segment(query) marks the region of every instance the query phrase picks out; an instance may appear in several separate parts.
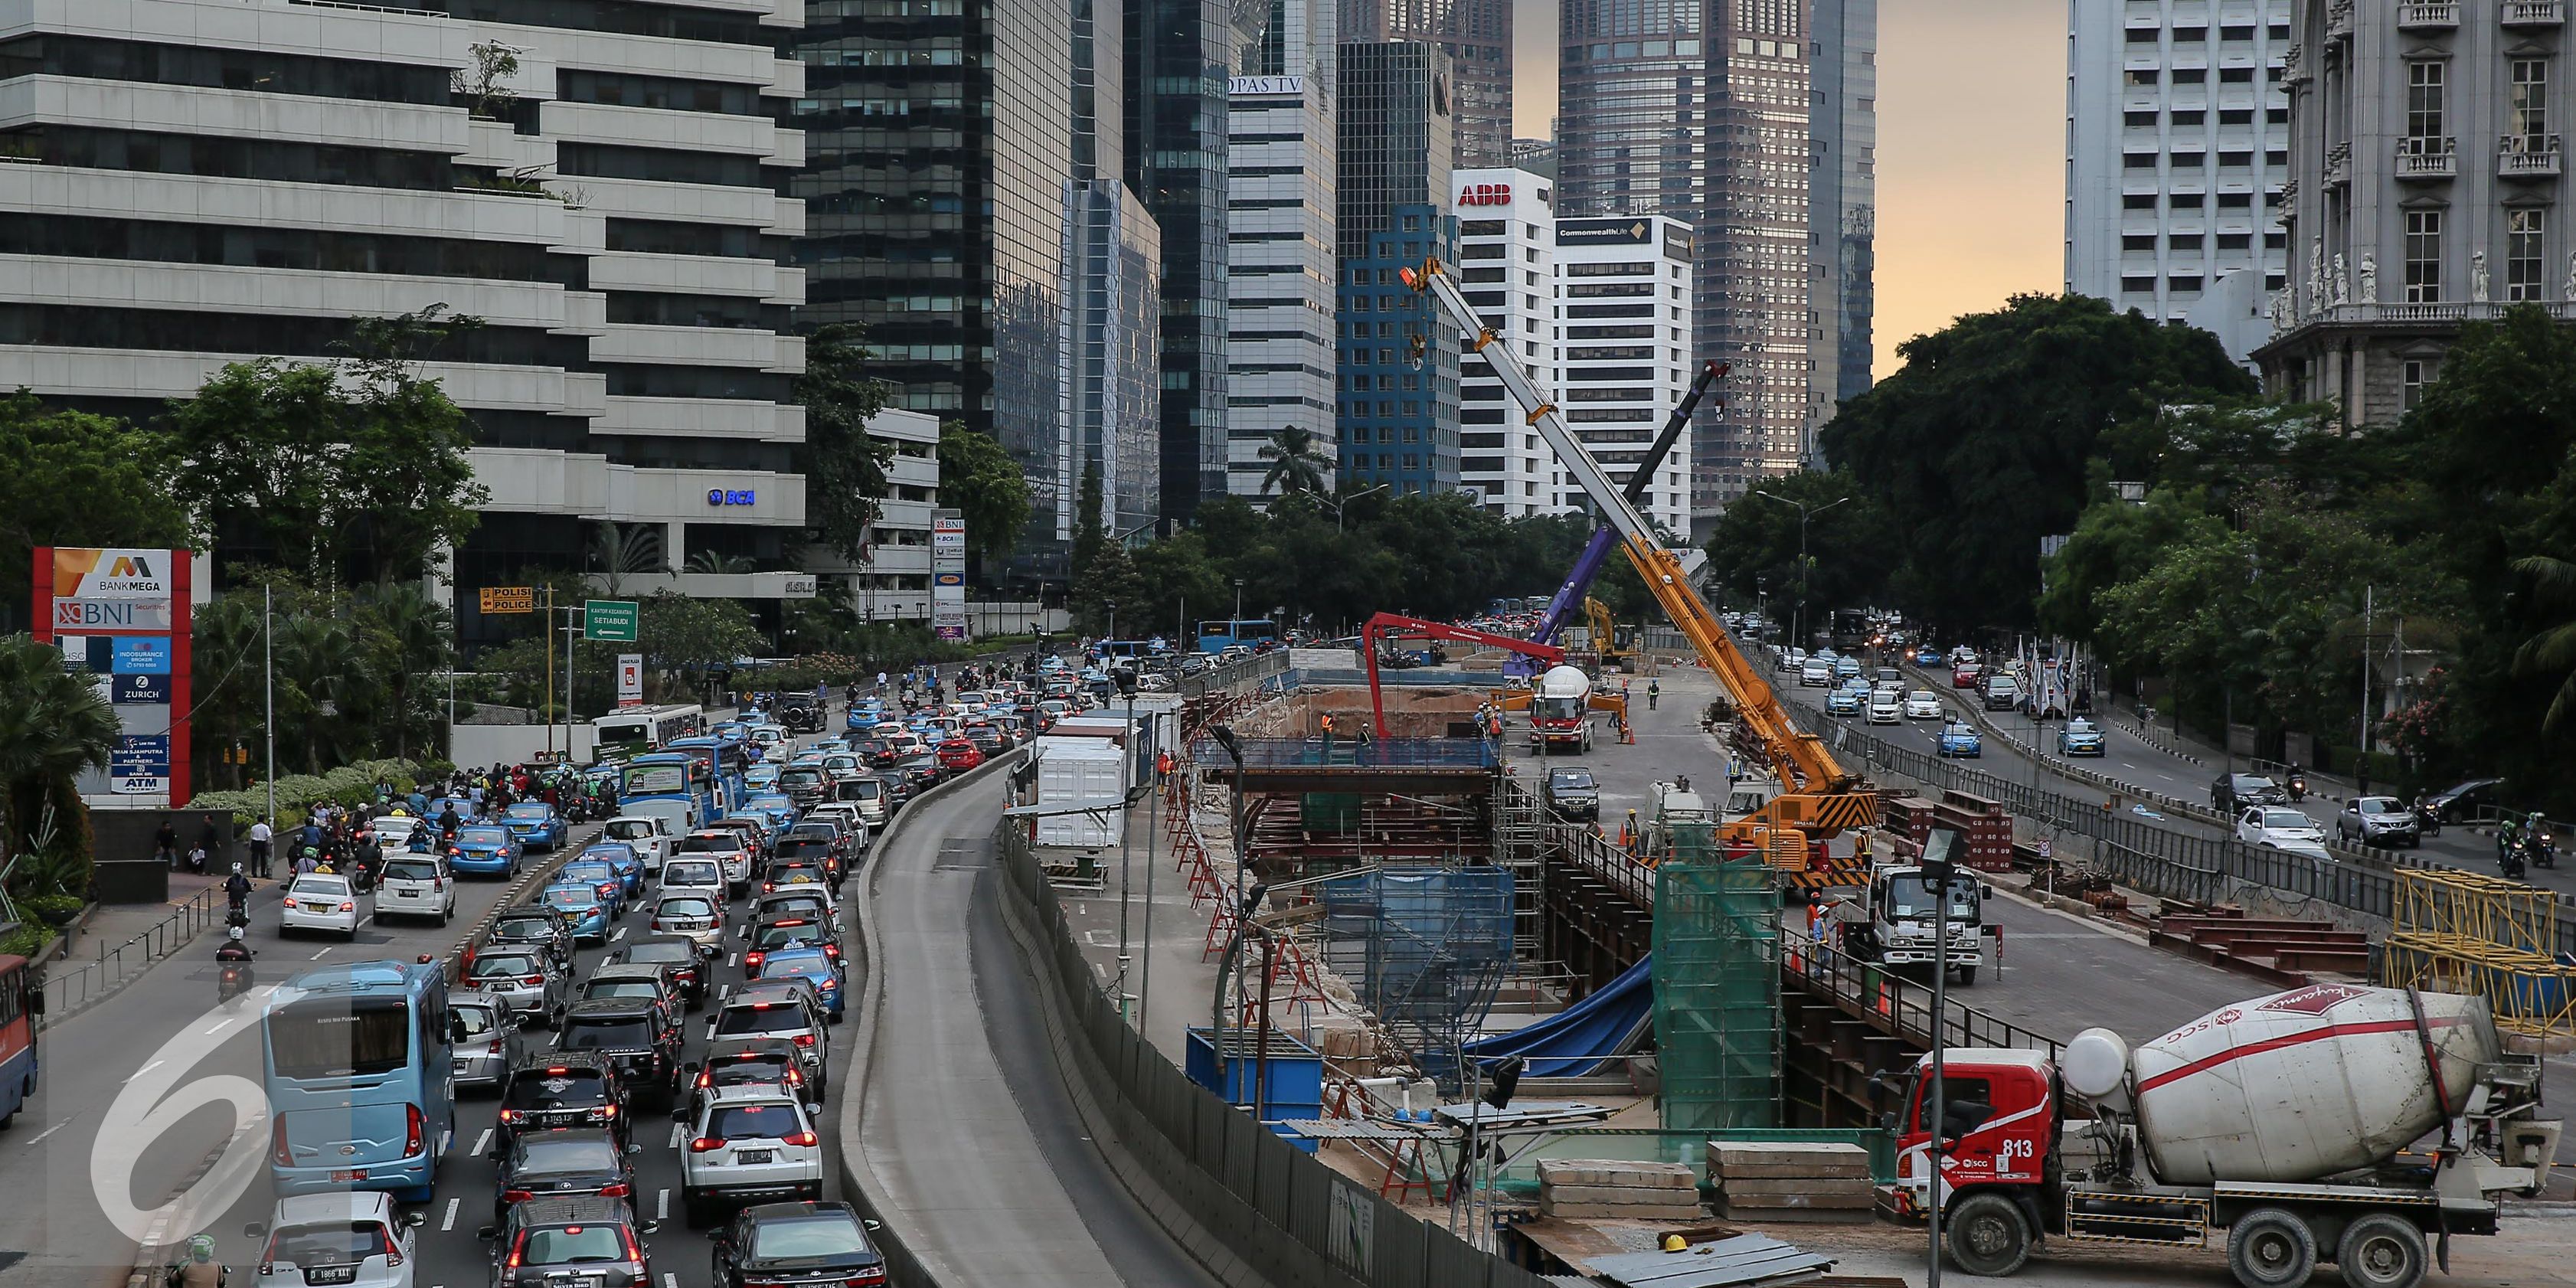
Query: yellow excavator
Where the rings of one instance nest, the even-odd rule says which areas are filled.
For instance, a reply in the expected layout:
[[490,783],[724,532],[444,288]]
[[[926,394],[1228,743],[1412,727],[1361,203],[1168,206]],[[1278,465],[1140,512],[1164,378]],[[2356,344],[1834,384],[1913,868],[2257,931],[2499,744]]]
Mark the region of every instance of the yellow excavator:
[[1639,628],[1633,626],[1622,628],[1614,623],[1611,611],[1605,603],[1596,597],[1586,597],[1583,606],[1593,643],[1593,648],[1604,669],[1627,669],[1633,666],[1639,651]]
[[1400,273],[1406,286],[1430,296],[1462,331],[1469,351],[1481,355],[1525,412],[1526,423],[1538,432],[1617,534],[1632,565],[1673,624],[1734,701],[1740,737],[1751,743],[1779,777],[1782,792],[1756,812],[1719,827],[1720,845],[1755,849],[1778,867],[1805,868],[1809,838],[1878,823],[1878,799],[1861,778],[1840,766],[1817,736],[1799,730],[1762,673],[1736,647],[1691,584],[1679,557],[1662,544],[1641,514],[1565,424],[1555,404],[1538,389],[1497,334],[1468,303],[1447,266],[1435,257]]

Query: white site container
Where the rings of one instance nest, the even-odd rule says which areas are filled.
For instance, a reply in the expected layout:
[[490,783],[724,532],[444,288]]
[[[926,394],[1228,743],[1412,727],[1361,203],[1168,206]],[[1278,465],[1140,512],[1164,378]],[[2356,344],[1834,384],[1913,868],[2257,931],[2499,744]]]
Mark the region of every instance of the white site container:
[[[2132,1103],[2141,1142],[2163,1183],[2305,1182],[2382,1161],[2441,1124],[2446,1106],[2456,1115],[2475,1083],[2478,1065],[2496,1060],[2501,1042],[2482,998],[2420,992],[2421,1018],[2405,990],[2321,983],[2231,1005],[2139,1046],[2129,1056],[2126,1084],[2094,1099]],[[2093,1094],[2116,1057],[2120,1040],[2103,1030],[2089,1030],[2070,1045],[2066,1075],[2071,1090]]]
[[[1061,737],[1050,734],[1033,743],[1037,764],[1037,805],[1054,806],[1086,801],[1120,800],[1127,790],[1125,753],[1114,743],[1104,738],[1075,736]],[[1041,846],[1088,848],[1118,844],[1123,834],[1124,811],[1113,807],[1094,813],[1041,814],[1036,820],[1036,843]]]

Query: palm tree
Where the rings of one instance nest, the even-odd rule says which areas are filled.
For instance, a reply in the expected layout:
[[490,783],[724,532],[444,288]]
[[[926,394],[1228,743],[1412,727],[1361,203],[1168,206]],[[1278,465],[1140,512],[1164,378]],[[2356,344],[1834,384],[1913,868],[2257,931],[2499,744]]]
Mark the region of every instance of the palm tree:
[[2532,581],[2535,605],[2568,614],[2568,618],[2523,642],[2513,660],[2516,675],[2559,674],[2563,677],[2544,716],[2544,729],[2555,731],[2576,711],[2576,611],[2576,572],[2576,562],[2549,556],[2531,556],[2516,560],[2511,568]]
[[1261,479],[1260,494],[1267,495],[1275,486],[1284,495],[1323,492],[1336,462],[1321,449],[1320,441],[1311,431],[1292,425],[1273,431],[1258,452],[1260,458],[1271,463]]
[[728,556],[712,550],[700,550],[689,557],[688,566],[690,572],[704,574],[744,574],[756,571],[752,560],[738,556]]
[[[0,639],[0,819],[9,855],[21,853],[49,804],[75,818],[83,816],[75,781],[84,769],[106,769],[119,731],[118,721],[104,697],[81,676],[65,672],[61,653],[26,634]],[[86,834],[84,823],[74,833]]]
[[307,773],[319,775],[327,764],[344,763],[367,748],[355,745],[355,726],[340,717],[377,690],[355,634],[344,618],[301,615],[275,622],[276,661],[281,733],[301,723]]
[[408,738],[416,722],[417,687],[434,673],[450,668],[454,660],[452,619],[448,609],[408,583],[398,583],[374,593],[370,608],[389,648],[385,666],[395,757],[408,758]]
[[626,575],[667,572],[663,535],[659,528],[646,524],[628,525],[609,521],[596,530],[591,555],[592,561],[602,569],[605,590],[611,598],[621,597]]

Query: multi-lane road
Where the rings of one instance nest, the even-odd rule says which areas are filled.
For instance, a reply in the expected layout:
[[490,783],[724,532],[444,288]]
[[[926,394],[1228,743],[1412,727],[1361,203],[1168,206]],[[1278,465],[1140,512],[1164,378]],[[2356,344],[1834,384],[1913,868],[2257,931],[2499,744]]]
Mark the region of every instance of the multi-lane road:
[[[1031,1025],[996,1024],[990,1012],[1029,987],[980,898],[970,920],[967,895],[991,881],[989,853],[962,862],[941,847],[950,836],[986,837],[998,804],[998,778],[990,775],[910,808],[880,859],[897,891],[886,1013],[874,1076],[850,1066],[852,1023],[831,1026],[826,1197],[841,1197],[838,1152],[863,1131],[880,1175],[892,1176],[918,1251],[974,1271],[958,1282],[1199,1283],[1187,1256],[1123,1197],[1070,1115],[1043,1111],[1064,1096]],[[268,989],[300,970],[329,962],[445,956],[488,910],[532,892],[507,882],[465,880],[454,924],[367,922],[353,941],[280,937],[275,890],[255,896],[249,933],[260,988],[226,1005],[218,1001],[210,935],[89,1011],[66,1019],[43,1034],[39,1089],[0,1143],[0,1288],[125,1285],[137,1245],[208,1232],[239,1282],[247,1282],[260,1246],[243,1228],[270,1215],[257,1019]],[[433,1201],[416,1211],[414,1282],[456,1288],[489,1282],[492,1253],[477,1231],[492,1221],[497,1169],[487,1154],[498,1105],[489,1093],[461,1095]],[[711,1283],[709,1244],[682,1221],[679,1126],[642,1105],[633,1133],[638,1215],[659,1225],[644,1241],[659,1288]],[[743,982],[736,925],[712,981],[719,992]],[[688,1060],[704,1056],[709,1021],[705,1010],[688,1015]],[[643,912],[613,922],[611,946],[642,929]],[[606,949],[580,951],[574,978],[586,978]],[[845,889],[845,909],[868,893],[874,870]],[[576,828],[566,851],[577,851],[597,828]],[[552,1034],[532,1028],[528,1049],[543,1050]]]

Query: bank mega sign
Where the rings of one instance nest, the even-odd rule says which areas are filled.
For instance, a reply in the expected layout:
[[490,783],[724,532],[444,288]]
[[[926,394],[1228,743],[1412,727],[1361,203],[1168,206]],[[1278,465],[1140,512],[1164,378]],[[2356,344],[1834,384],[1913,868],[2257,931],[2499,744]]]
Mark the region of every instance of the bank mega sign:
[[61,650],[66,670],[88,676],[109,699],[120,729],[107,770],[81,773],[77,790],[94,802],[144,808],[184,805],[190,797],[190,728],[185,716],[192,704],[191,609],[194,596],[192,551],[169,549],[41,547],[34,550],[33,607],[38,639]]

